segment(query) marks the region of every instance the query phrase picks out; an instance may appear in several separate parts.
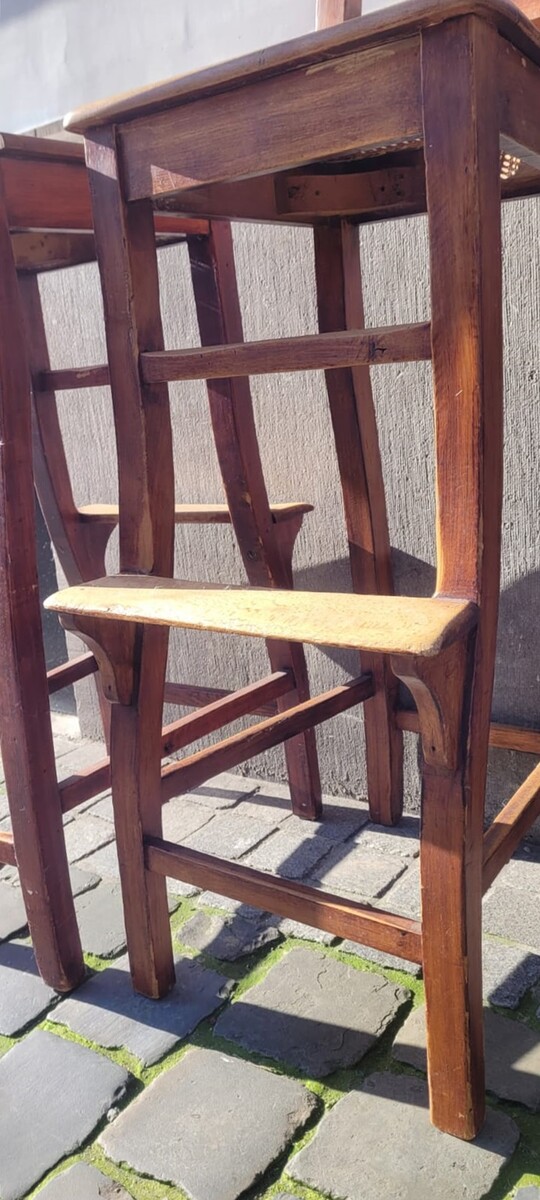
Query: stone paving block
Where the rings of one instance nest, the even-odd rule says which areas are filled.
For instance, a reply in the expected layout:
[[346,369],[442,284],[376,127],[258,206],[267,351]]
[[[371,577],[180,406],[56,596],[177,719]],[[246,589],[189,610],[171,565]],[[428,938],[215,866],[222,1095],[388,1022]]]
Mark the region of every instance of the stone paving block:
[[540,896],[540,850],[523,845],[515,856],[505,866],[493,883],[492,888],[505,887],[513,887],[530,893],[534,892]]
[[513,1121],[503,1112],[489,1110],[484,1130],[475,1142],[465,1142],[440,1132],[430,1123],[427,1104],[427,1087],[423,1080],[405,1075],[374,1074],[366,1080],[361,1090],[350,1092],[324,1117],[313,1140],[287,1164],[287,1172],[295,1180],[341,1200],[427,1200],[479,1200],[487,1194],[517,1145],[520,1133]]
[[354,838],[355,844],[368,853],[380,853],[408,858],[416,858],[419,853],[419,818],[415,816],[404,816],[396,827],[389,828],[372,823],[366,824]]
[[90,871],[97,874],[102,878],[115,879],[119,878],[118,856],[115,841],[111,839],[108,843],[92,853],[79,860],[77,865],[83,872]]
[[290,951],[271,969],[263,980],[243,994],[242,998],[228,1007],[219,1017],[214,1029],[215,1034],[235,1042],[247,1049],[297,1068],[314,1078],[320,1078],[340,1068],[351,1066],[360,1060],[384,1032],[410,994],[375,973],[363,972],[319,951],[298,947]]
[[199,897],[199,902],[201,906],[205,906],[209,908],[216,908],[228,913],[238,914],[246,919],[254,921],[258,921],[262,915],[269,915],[262,912],[264,911],[257,907],[243,903],[211,891],[203,891]]
[[[486,1087],[499,1098],[520,1103],[536,1112],[540,1106],[540,1037],[522,1023],[502,1016],[485,1008],[484,1017],[486,1063]],[[394,1058],[426,1072],[426,1039],[425,1006],[422,1005],[411,1012],[397,1036],[392,1051]]]
[[133,991],[127,956],[87,980],[72,996],[61,1002],[49,1019],[106,1048],[125,1048],[146,1066],[154,1064],[173,1048],[177,1042],[189,1034],[229,996],[234,984],[224,976],[203,966],[197,961],[185,958],[176,962],[176,985],[168,995],[159,1001],[148,999]]
[[324,931],[287,918],[272,917],[272,923],[276,922],[276,926],[284,937],[293,937],[326,945],[331,945],[336,939],[335,935]]
[[483,904],[483,926],[487,932],[525,945],[540,952],[540,897],[538,893],[534,893],[501,884],[488,892]]
[[[125,948],[126,940],[120,884],[103,878],[98,887],[79,896],[75,903],[76,913],[84,952],[105,958],[114,957]],[[169,912],[173,911],[179,902],[176,898],[169,897]]]
[[27,926],[27,918],[20,888],[13,887],[11,883],[3,879],[0,883],[0,942],[22,932]]
[[192,803],[189,797],[184,796],[173,799],[162,807],[163,837],[168,840],[182,844],[194,832],[208,823],[212,818],[212,813],[201,805]]
[[323,796],[323,811],[322,820],[315,822],[306,821],[292,814],[282,826],[284,832],[297,834],[303,837],[311,836],[320,838],[336,845],[355,835],[367,822],[369,815],[367,804],[343,798],[329,800]]
[[103,760],[108,755],[105,746],[102,742],[96,742],[86,739],[79,739],[69,742],[69,748],[67,742],[65,752],[60,755],[56,754],[58,761],[58,774],[60,779],[65,779]]
[[227,772],[223,772],[188,794],[191,800],[215,810],[233,807],[241,801],[257,792],[261,786],[261,781]]
[[201,852],[229,859],[236,860],[253,848],[270,834],[268,822],[244,816],[239,812],[233,813],[219,813],[201,828],[185,840],[186,845]]
[[418,921],[421,916],[420,881],[419,862],[412,862],[398,880],[384,896],[384,907],[389,911]]
[[64,1157],[75,1152],[93,1131],[108,1111],[124,1094],[129,1078],[127,1071],[101,1054],[49,1032],[35,1030],[0,1059],[0,1094],[9,1099],[3,1106],[0,1127],[0,1195],[3,1200],[18,1200]]
[[338,947],[342,951],[351,954],[386,968],[405,972],[416,977],[420,977],[422,969],[421,965],[373,948],[365,946],[347,939]]
[[515,1194],[515,1200],[540,1200],[540,1188],[533,1186],[528,1186],[530,1187],[520,1188]]
[[[69,869],[70,883],[73,896],[75,897],[95,887],[99,884],[101,878],[99,874],[81,869],[79,865],[71,865]],[[13,886],[20,888],[20,883],[18,871],[13,881]]]
[[310,879],[319,883],[328,891],[341,895],[350,895],[368,901],[372,900],[384,894],[390,886],[406,870],[406,862],[396,857],[379,854],[369,854],[351,843],[335,847],[312,873]]
[[75,862],[109,842],[114,838],[114,831],[110,823],[88,813],[84,813],[76,818],[65,830],[65,839],[68,858],[70,862]]
[[484,936],[483,943],[483,983],[484,999],[497,1006],[513,1009],[517,1008],[524,994],[540,980],[540,956],[532,952],[527,947],[513,946]]
[[[301,879],[311,872],[324,856],[328,854],[330,846],[326,839],[312,836],[306,836],[305,829],[291,833],[283,829],[270,834],[260,845],[250,852],[244,860],[244,864],[255,869],[273,873],[288,879]],[[300,826],[306,823],[298,821]]]
[[42,981],[38,971],[31,946],[18,941],[6,942],[0,946],[0,1034],[6,1036],[14,1036],[21,1031],[31,1022],[38,1019],[57,998],[56,992]]
[[101,1135],[99,1140],[106,1154],[115,1161],[126,1163],[136,1171],[175,1185],[193,1200],[237,1200],[287,1147],[296,1133],[308,1120],[316,1103],[314,1095],[296,1081],[274,1074],[258,1066],[209,1050],[196,1049],[186,1054],[177,1065],[160,1075]]
[[[79,861],[78,865],[82,870],[95,872],[102,878],[107,878],[111,880],[119,880],[118,856],[115,841],[112,841]],[[198,894],[199,888],[173,879],[167,879],[167,889],[169,893],[183,897],[190,897]]]
[[218,959],[231,962],[254,952],[264,946],[279,940],[279,933],[276,927],[263,918],[257,923],[237,915],[222,917],[200,911],[189,919],[176,933],[177,941],[193,949],[204,951]]
[[242,798],[238,806],[239,810],[243,815],[268,821],[271,826],[276,827],[289,818],[292,812],[292,807],[289,786],[269,781],[253,781],[259,789],[247,798]]
[[93,815],[110,822],[114,824],[114,815],[111,791],[104,793],[101,799],[97,800],[94,799],[91,804],[86,807],[86,811],[89,811]]
[[130,1196],[123,1187],[91,1165],[83,1162],[78,1162],[56,1177],[38,1193],[40,1200],[131,1200]]

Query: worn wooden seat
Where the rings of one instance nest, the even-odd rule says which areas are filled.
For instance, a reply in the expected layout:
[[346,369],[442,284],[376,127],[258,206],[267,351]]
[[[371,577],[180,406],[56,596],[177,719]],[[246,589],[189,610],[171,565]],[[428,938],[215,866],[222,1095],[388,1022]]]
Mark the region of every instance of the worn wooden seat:
[[75,615],[172,627],[176,626],[266,638],[269,628],[276,638],[297,642],[360,649],[383,654],[409,654],[432,658],[470,631],[475,625],[476,611],[474,604],[456,599],[361,596],[345,594],[253,589],[161,579],[155,576],[141,577],[120,575],[61,591],[45,601],[45,608]]
[[[186,503],[175,505],[175,524],[232,524],[231,510],[224,504],[206,504]],[[111,524],[117,525],[119,518],[119,506],[111,504],[91,504],[79,506],[78,511],[83,522]],[[304,501],[294,503],[284,503],[270,504],[269,509],[273,522],[278,523],[285,522],[302,516],[312,511],[314,506]]]
[[[540,36],[507,0],[411,0],[254,56],[82,110],[68,124],[84,134],[92,177],[97,249],[101,264],[120,475],[126,489],[120,509],[121,573],[129,575],[54,599],[66,623],[94,648],[112,708],[112,783],[131,969],[136,988],[156,998],[168,992],[175,978],[164,879],[170,875],[422,963],[425,979],[431,1116],[442,1130],[469,1139],[481,1128],[485,1112],[481,967],[481,897],[540,810],[538,767],[483,838],[483,817],[499,594],[503,426],[500,202],[503,197],[540,191]],[[324,366],[343,491],[356,597],[273,596],[172,582],[173,482],[167,380],[290,368],[297,354],[303,368]],[[167,842],[162,835],[161,802],[175,784],[187,788],[356,704],[364,705],[370,804],[388,824],[399,819],[401,796],[401,728],[418,728],[422,742],[421,923],[382,912]],[[427,210],[430,243],[432,303],[428,350],[433,362],[437,512],[437,583],[433,599],[394,598],[377,431],[367,371],[392,354],[395,361],[425,358],[427,326],[388,331],[365,329],[357,251],[357,223]],[[151,215],[156,196],[177,213],[313,223],[320,336],[255,345],[164,352]],[[170,764],[160,773],[162,704],[168,627],[177,624],[270,636],[321,639],[363,648],[360,676]],[[177,746],[231,722],[237,710],[230,701],[219,701],[187,719]],[[404,680],[417,706],[413,715],[399,711],[396,679]]]

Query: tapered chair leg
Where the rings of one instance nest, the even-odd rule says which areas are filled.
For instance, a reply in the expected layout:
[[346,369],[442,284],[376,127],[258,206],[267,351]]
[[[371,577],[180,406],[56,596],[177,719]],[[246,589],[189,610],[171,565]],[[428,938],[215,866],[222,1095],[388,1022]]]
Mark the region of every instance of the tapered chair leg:
[[85,970],[76,920],[63,832],[60,798],[56,778],[34,548],[36,543],[28,372],[24,341],[24,327],[3,197],[0,192],[0,308],[3,328],[0,354],[0,740],[13,833],[14,847],[31,935],[40,972],[48,984],[63,992],[80,982]]

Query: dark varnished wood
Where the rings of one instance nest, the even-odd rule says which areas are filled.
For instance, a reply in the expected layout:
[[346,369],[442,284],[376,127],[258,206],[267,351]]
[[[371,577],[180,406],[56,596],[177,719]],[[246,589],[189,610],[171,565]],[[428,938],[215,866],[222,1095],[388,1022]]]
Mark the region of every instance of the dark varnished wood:
[[57,785],[42,635],[35,554],[35,527],[31,437],[31,417],[23,317],[0,179],[0,310],[2,314],[2,337],[0,341],[0,638],[3,665],[0,674],[0,741],[13,833],[13,845],[20,873],[21,888],[38,965],[45,980],[61,992],[70,989],[83,977],[84,967],[74,908],[62,827],[62,814]]
[[421,852],[424,964],[428,1019],[428,1055],[432,1118],[438,1126],[467,1139],[475,1136],[483,1122],[485,1112],[481,967],[481,916],[483,815],[499,589],[502,488],[502,329],[500,205],[498,192],[499,152],[496,75],[497,33],[473,17],[423,34],[422,58],[428,209],[431,251],[433,365],[436,410],[438,594],[466,596],[480,605],[479,626],[462,686],[473,671],[470,718],[465,721],[458,768],[424,767]]
[[[342,488],[353,587],[356,592],[392,594],[393,586],[386,509],[377,431],[369,371],[366,366],[327,372],[326,381]],[[382,824],[391,825],[398,821],[402,810],[402,738],[395,725],[396,680],[384,658],[362,654],[363,666],[372,673],[376,691],[364,710],[369,803],[372,818]],[[317,285],[319,324],[322,331],[347,328],[364,322],[362,289],[357,231],[348,223],[342,222],[334,226],[315,229],[315,265]]]
[[540,765],[535,767],[528,777],[496,817],[484,836],[483,865],[483,888],[484,892],[488,889],[503,867],[510,859],[533,822],[540,816]]
[[258,754],[297,736],[301,733],[366,700],[373,694],[373,683],[370,675],[366,674],[317,697],[313,697],[277,714],[176,763],[164,767],[162,774],[162,799],[166,800],[181,792],[191,790],[210,779],[220,771],[232,769]]
[[[213,433],[229,509],[249,583],[255,586],[292,587],[292,558],[294,539],[280,534],[272,520],[258,444],[249,380],[245,377],[209,381],[208,394]],[[236,278],[231,230],[226,222],[212,222],[208,239],[188,239],[193,284],[201,342],[204,347],[243,342],[243,330]],[[321,813],[321,788],[315,738],[312,728],[287,741],[285,752],[293,811],[300,817],[315,820]],[[296,689],[277,704],[280,709],[309,699],[309,684],[303,647],[273,640],[266,642],[272,670],[292,671]]]
[[149,869],[200,887],[218,891],[244,903],[249,903],[324,930],[335,935],[352,939],[417,962],[422,962],[420,925],[415,921],[364,905],[294,881],[278,879],[267,874],[162,840],[147,838],[145,845],[145,854]]
[[347,366],[362,366],[427,359],[431,358],[431,344],[429,324],[424,324],[396,327],[386,330],[355,328],[345,331],[285,339],[206,348],[199,350],[166,351],[157,354],[143,353],[141,357],[142,378],[147,382],[165,382],[180,380],[237,378],[242,376],[311,370],[335,370]]

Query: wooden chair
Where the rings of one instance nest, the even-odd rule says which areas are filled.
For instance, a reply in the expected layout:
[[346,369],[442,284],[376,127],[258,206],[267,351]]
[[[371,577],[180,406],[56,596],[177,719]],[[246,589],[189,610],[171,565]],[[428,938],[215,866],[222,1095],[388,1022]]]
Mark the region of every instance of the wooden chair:
[[[540,767],[535,770],[483,836],[483,816],[498,607],[502,480],[502,338],[500,198],[540,192],[540,36],[507,0],[411,1],[211,70],[79,111],[67,125],[85,134],[104,298],[121,486],[120,535],[121,575],[57,594],[48,603],[94,649],[112,708],[112,784],[132,974],[136,988],[151,997],[165,994],[175,978],[166,900],[166,876],[183,879],[423,964],[427,1004],[428,1064],[432,1121],[443,1130],[469,1140],[482,1128],[485,1107],[481,970],[481,897],[540,811]],[[357,519],[358,578],[369,594],[344,595],[229,588],[172,580],[173,475],[167,381],[182,379],[219,379],[309,368],[326,370],[335,432],[348,511]],[[423,751],[421,854],[422,919],[420,923],[240,866],[162,840],[161,799],[361,702],[389,714],[388,746],[396,728],[417,728]],[[304,222],[315,227],[321,334],[277,341],[163,351],[151,203],[165,194],[169,209],[195,216]],[[359,677],[170,766],[160,775],[160,721],[169,628],[175,626],[359,649],[365,669]],[[382,490],[372,408],[356,381],[369,365],[432,359],[436,418],[437,582],[433,598],[393,597],[374,553],[374,525],[384,542]],[[432,307],[430,324],[364,330],[355,263],[354,224],[427,211],[430,238]],[[394,677],[405,681],[417,704],[416,714],[395,711]],[[492,740],[525,747],[519,731],[494,729]],[[197,737],[203,713],[190,721]]]
[[[38,965],[45,980],[60,991],[74,987],[84,973],[62,830],[62,814],[107,787],[110,774],[108,759],[63,781],[57,781],[49,713],[49,694],[98,672],[95,657],[89,652],[46,673],[34,554],[27,551],[35,544],[32,468],[32,424],[34,482],[47,526],[68,582],[74,584],[104,573],[106,545],[119,519],[117,505],[76,506],[56,406],[56,391],[108,380],[108,367],[51,371],[38,280],[39,274],[95,260],[90,194],[82,144],[7,135],[0,137],[2,318],[0,333],[0,406],[4,522],[0,527],[0,545],[4,566],[0,588],[0,616],[4,659],[0,699],[0,735],[13,833],[0,832],[0,864],[17,864]],[[264,586],[271,581],[290,587],[293,544],[309,505],[300,503],[268,505],[247,381],[239,381],[243,422],[235,418],[236,388],[223,387],[210,395],[215,438],[228,504],[180,504],[175,507],[175,524],[233,523],[250,579]],[[242,336],[229,225],[157,213],[154,222],[158,246],[187,240],[202,341],[237,339]],[[262,709],[266,714],[309,694],[302,647],[271,644],[268,651],[276,669],[257,687],[244,689],[234,701],[237,716]],[[310,732],[291,745],[288,758],[293,806],[299,815],[311,817],[319,813],[320,789],[314,737]],[[167,702],[195,707],[213,702],[218,713],[227,693],[198,685],[169,683],[164,694]],[[184,723],[178,720],[161,732],[164,756],[183,744]],[[99,688],[106,739],[110,709]],[[33,379],[31,416],[29,404],[29,376]]]

